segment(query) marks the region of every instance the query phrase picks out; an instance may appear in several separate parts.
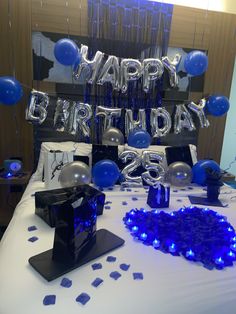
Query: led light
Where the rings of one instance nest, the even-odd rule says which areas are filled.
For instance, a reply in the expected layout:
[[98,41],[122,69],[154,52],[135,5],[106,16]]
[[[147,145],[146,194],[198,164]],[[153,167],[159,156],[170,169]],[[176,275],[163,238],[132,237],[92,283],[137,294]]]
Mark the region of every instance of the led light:
[[141,237],[141,239],[145,241],[147,238],[147,234],[146,233],[142,233],[140,237]]
[[224,219],[220,219],[219,222],[225,222],[225,220]]
[[169,251],[173,253],[176,251],[176,247],[174,243],[172,243],[169,247]]
[[154,248],[158,248],[160,245],[160,241],[156,239],[153,241],[153,246]]
[[223,259],[221,258],[223,257],[220,257],[215,259],[215,263],[218,265],[223,265],[224,263]]
[[236,236],[234,236],[231,240],[234,242],[236,242]]
[[190,249],[190,250],[186,252],[186,257],[194,257],[195,256],[194,252]]
[[175,215],[173,211],[172,213],[169,214],[172,216],[174,216]]
[[209,211],[209,208],[204,208],[205,213],[207,211]]
[[229,247],[234,251],[236,251],[236,243],[232,245]]
[[132,232],[137,232],[139,228],[137,226],[133,226],[132,228]]
[[12,174],[11,173],[7,173],[6,177],[12,177]]
[[234,258],[235,256],[235,255],[231,250],[228,254],[228,256]]
[[135,215],[135,211],[133,210],[131,210],[130,213],[131,215]]
[[227,230],[229,231],[227,232],[232,232],[234,230],[230,227],[229,226]]
[[157,214],[160,212],[157,210],[155,210],[154,213]]
[[132,220],[129,218],[126,222],[128,225],[132,223]]

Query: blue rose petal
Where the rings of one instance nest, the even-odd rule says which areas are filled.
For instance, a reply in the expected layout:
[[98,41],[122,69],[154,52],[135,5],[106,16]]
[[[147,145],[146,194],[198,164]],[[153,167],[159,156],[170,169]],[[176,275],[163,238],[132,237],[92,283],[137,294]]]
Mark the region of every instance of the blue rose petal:
[[101,284],[103,283],[103,279],[99,278],[96,278],[91,284],[92,286],[97,287]]
[[108,262],[115,262],[116,261],[116,257],[112,256],[108,256],[106,260]]
[[103,269],[102,268],[102,264],[100,263],[95,263],[91,265],[93,270]]
[[90,300],[90,296],[86,293],[82,293],[76,298],[76,302],[81,303],[83,305],[84,305]]
[[72,285],[72,281],[71,280],[67,278],[63,278],[61,281],[60,285],[63,287],[68,288],[70,288]]
[[54,305],[56,302],[56,295],[46,295],[43,300],[43,303],[45,306],[50,305]]
[[124,271],[129,271],[127,270],[131,267],[130,266],[129,264],[122,263],[124,264],[120,264],[120,269]]
[[121,274],[117,271],[113,271],[115,272],[111,272],[109,276],[115,280],[118,280],[121,276]]
[[140,272],[136,272],[134,273],[133,274],[133,279],[136,280],[143,280],[143,274]]
[[37,227],[33,225],[34,226],[29,226],[28,229],[29,233],[30,232],[37,230]]
[[38,240],[38,237],[34,236],[30,238],[29,237],[28,241],[33,243],[34,242]]

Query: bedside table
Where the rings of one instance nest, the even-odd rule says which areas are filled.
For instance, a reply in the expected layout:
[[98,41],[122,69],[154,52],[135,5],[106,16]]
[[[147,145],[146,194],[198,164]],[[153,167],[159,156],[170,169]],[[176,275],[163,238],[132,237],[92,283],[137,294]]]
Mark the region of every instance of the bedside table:
[[20,200],[31,176],[31,172],[27,171],[25,171],[19,176],[14,176],[6,178],[4,177],[0,177],[0,226],[7,226],[11,219],[14,212],[16,206]]

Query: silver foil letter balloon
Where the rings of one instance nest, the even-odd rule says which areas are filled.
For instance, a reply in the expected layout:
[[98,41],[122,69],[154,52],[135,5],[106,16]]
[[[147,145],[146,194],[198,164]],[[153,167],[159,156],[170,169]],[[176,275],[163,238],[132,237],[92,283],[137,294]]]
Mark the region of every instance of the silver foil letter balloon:
[[142,156],[136,151],[126,150],[121,153],[119,157],[123,163],[127,163],[128,160],[132,161],[127,165],[125,166],[121,173],[121,175],[123,178],[122,182],[122,186],[137,186],[142,185],[142,177],[140,176],[134,176],[130,175],[142,164]]
[[[151,109],[150,120],[152,136],[155,138],[156,137],[162,137],[166,135],[170,132],[171,126],[172,126],[171,117],[169,113],[166,109],[162,108],[153,108]],[[163,119],[162,120],[162,127],[159,127],[158,122],[159,118]]]
[[67,130],[67,126],[68,126],[70,111],[69,113],[70,103],[68,100],[63,100],[65,99],[58,98],[56,103],[56,107],[54,117],[54,127],[55,127],[57,131],[63,132]]
[[169,74],[169,79],[171,88],[172,87],[176,87],[178,84],[178,77],[176,72],[176,68],[178,64],[179,64],[181,60],[181,56],[180,54],[176,54],[173,59],[174,60],[170,60],[167,56],[163,57],[162,56],[162,61],[164,66],[167,70]]
[[125,93],[127,90],[129,81],[138,80],[142,75],[142,65],[140,61],[135,59],[123,59],[120,66],[121,68],[121,89],[122,93]]
[[88,122],[91,118],[92,114],[92,110],[91,105],[82,103],[78,103],[74,102],[70,109],[70,118],[69,116],[70,123],[69,121],[70,128],[69,132],[74,135],[75,134],[80,130],[85,138],[90,136],[90,127],[88,123]]
[[147,59],[146,58],[143,62],[143,88],[145,92],[148,92],[150,90],[150,86],[151,82],[152,81],[156,80],[162,77],[164,71],[164,67],[161,61],[162,60],[151,58]]
[[117,57],[115,56],[109,56],[106,62],[103,67],[99,76],[97,82],[98,85],[102,85],[107,82],[111,83],[113,87],[113,89],[118,90],[120,89],[120,81],[119,83],[120,77],[120,70],[119,61]]
[[146,116],[145,109],[139,109],[138,114],[138,119],[136,120],[134,120],[133,115],[133,111],[130,109],[126,109],[125,118],[125,131],[127,138],[129,134],[129,133],[135,129],[135,128],[139,128],[145,130],[146,130]]
[[103,129],[105,130],[113,126],[113,120],[118,118],[122,115],[121,114],[122,109],[120,108],[109,108],[101,106],[98,106],[96,109],[96,116],[100,116],[104,117],[104,127]]
[[[148,171],[142,173],[142,179],[149,185],[156,187],[161,184],[164,180],[165,172],[165,170],[161,164],[152,162],[154,160],[160,162],[163,160],[164,154],[156,152],[150,151],[143,151],[142,156],[142,163],[143,167]],[[155,178],[151,175],[150,171],[155,172]]]
[[191,110],[198,116],[200,123],[201,128],[207,128],[211,125],[210,124],[205,114],[204,109],[206,105],[206,98],[205,100],[204,98],[200,100],[198,104],[196,104],[193,102],[192,101],[189,105],[188,103],[188,108]]
[[188,131],[192,131],[196,129],[192,119],[191,115],[184,104],[179,104],[181,105],[176,105],[176,110],[174,120],[174,133],[177,134],[181,133],[184,128],[190,130]]
[[87,67],[89,66],[91,68],[92,72],[91,76],[88,80],[87,82],[90,84],[93,84],[96,80],[100,67],[100,65],[104,55],[102,52],[98,51],[96,53],[93,59],[91,60],[88,59],[88,46],[84,45],[81,45],[80,54],[81,52],[81,63],[77,65],[75,69],[73,74],[75,79],[78,80],[79,80],[83,70]]
[[42,92],[34,90],[31,91],[29,102],[26,111],[26,120],[32,123],[33,124],[39,124],[39,125],[43,123],[47,117],[47,108],[49,104],[49,97],[47,93]]

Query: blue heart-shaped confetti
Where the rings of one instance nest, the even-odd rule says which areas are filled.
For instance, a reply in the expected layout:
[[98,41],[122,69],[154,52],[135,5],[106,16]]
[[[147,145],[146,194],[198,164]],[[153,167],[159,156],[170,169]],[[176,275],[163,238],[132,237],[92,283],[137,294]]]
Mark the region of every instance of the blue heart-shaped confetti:
[[126,226],[130,231],[134,238],[138,239],[146,245],[151,245],[156,249],[176,256],[181,255],[188,260],[201,263],[208,269],[216,268],[221,269],[228,266],[233,266],[233,263],[236,259],[236,236],[234,228],[227,222],[227,218],[208,208],[200,208],[192,206],[183,208],[178,211],[170,213],[151,211],[132,209],[123,219]]

